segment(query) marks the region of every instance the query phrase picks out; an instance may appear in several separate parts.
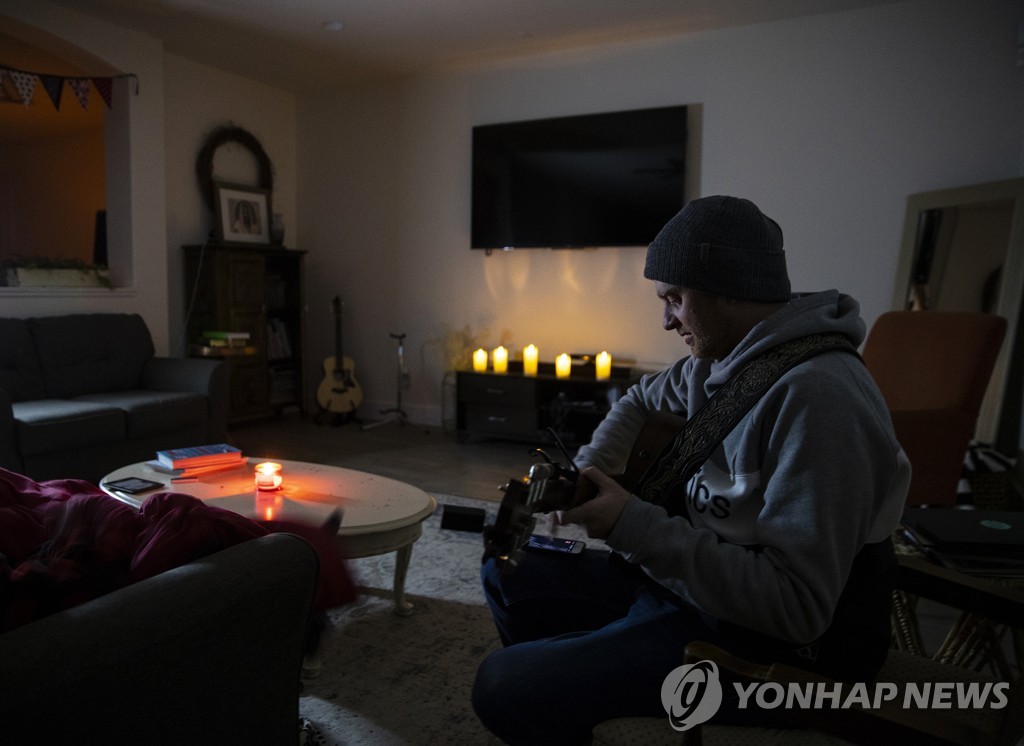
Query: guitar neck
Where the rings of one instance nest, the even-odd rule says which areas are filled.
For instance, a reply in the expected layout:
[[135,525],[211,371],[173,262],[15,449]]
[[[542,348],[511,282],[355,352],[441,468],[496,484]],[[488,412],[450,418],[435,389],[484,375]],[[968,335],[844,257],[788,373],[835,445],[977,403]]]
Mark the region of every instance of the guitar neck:
[[342,304],[339,297],[336,297],[334,301],[335,321],[335,358],[337,366],[341,367],[343,358],[342,323]]

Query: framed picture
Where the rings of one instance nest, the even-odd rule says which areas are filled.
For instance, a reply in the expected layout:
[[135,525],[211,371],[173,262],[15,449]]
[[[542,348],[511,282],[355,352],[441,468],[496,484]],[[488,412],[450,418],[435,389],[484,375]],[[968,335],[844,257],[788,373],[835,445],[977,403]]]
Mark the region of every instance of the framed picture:
[[231,184],[215,183],[218,240],[229,243],[247,243],[270,244],[270,190]]

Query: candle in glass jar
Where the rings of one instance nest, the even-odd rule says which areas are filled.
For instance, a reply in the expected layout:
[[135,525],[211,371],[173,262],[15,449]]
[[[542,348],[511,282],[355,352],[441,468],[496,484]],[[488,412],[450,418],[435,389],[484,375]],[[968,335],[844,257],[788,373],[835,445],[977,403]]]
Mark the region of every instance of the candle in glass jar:
[[503,346],[499,346],[492,351],[492,359],[493,369],[495,373],[507,373],[507,368],[508,354],[507,349]]
[[555,361],[556,377],[561,378],[566,378],[570,376],[571,368],[571,357],[567,354],[563,353],[556,357]]
[[531,376],[536,376],[538,369],[538,348],[534,345],[530,343],[523,351],[523,367],[524,375]]
[[258,490],[275,490],[280,488],[283,482],[282,467],[281,463],[271,462],[263,462],[255,465],[255,483]]
[[611,370],[611,357],[607,351],[603,351],[597,355],[595,362],[596,374],[596,378],[599,380],[609,379]]
[[481,348],[476,350],[473,354],[472,363],[473,361],[473,370],[476,372],[486,372],[488,359],[487,352]]

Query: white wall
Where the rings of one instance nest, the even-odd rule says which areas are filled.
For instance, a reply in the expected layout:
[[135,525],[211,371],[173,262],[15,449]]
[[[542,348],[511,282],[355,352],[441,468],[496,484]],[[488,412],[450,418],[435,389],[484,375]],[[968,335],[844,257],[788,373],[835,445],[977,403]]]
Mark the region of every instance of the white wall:
[[[131,246],[132,284],[126,289],[88,291],[0,289],[0,315],[23,316],[96,311],[141,313],[146,319],[160,353],[185,354],[184,324],[186,303],[182,245],[203,242],[213,225],[213,216],[202,201],[195,172],[195,161],[208,134],[219,125],[234,124],[255,134],[272,162],[275,177],[272,210],[283,214],[293,244],[297,226],[295,100],[292,94],[164,52],[161,42],[43,2],[21,4],[15,0],[0,0],[0,12],[69,42],[123,71],[138,75],[140,95],[131,97],[130,120],[132,165],[128,184],[114,192],[130,193],[131,233],[126,242]],[[243,183],[255,183],[255,167],[250,156],[228,146],[213,159],[217,175]],[[96,95],[92,105],[102,105]],[[112,115],[125,115],[119,108]]]
[[[366,416],[394,402],[394,344],[389,332],[405,332],[413,388],[402,402],[417,421],[440,422],[442,366],[433,343],[447,327],[489,331],[492,345],[504,332],[517,348],[533,342],[547,361],[562,351],[599,351],[649,364],[666,364],[686,351],[660,328],[660,310],[642,273],[643,250],[525,251],[489,256],[469,248],[470,131],[474,124],[671,104],[703,105],[700,195],[728,193],[751,198],[783,226],[792,282],[799,291],[837,287],[859,298],[868,325],[890,305],[907,194],[1022,175],[1024,71],[1016,66],[1016,32],[1023,15],[1013,1],[927,0],[601,49],[431,75],[374,89],[299,100],[300,237],[311,254],[311,307],[324,310],[336,292],[346,300],[346,347],[367,396]],[[314,361],[332,353],[325,312],[312,340]]]
[[[186,355],[185,322],[190,285],[184,275],[182,245],[203,244],[214,227],[214,216],[203,200],[196,174],[196,160],[209,134],[219,126],[231,125],[243,128],[255,136],[271,161],[274,177],[271,210],[283,214],[286,228],[285,244],[296,248],[297,209],[296,202],[296,99],[290,93],[168,53],[165,57],[166,93],[165,120],[166,134],[167,226],[169,301],[171,324],[171,352],[177,355]],[[218,148],[213,160],[215,178],[226,182],[257,185],[258,173],[255,160],[247,151],[234,144]]]
[[[146,319],[158,350],[167,350],[169,323],[167,302],[168,284],[166,260],[163,119],[164,113],[164,84],[162,45],[151,38],[100,22],[72,11],[50,5],[42,0],[27,4],[16,0],[0,0],[0,13],[60,38],[108,63],[117,70],[138,75],[139,95],[128,95],[128,107],[120,107],[117,99],[111,116],[126,117],[129,139],[126,147],[131,163],[130,174],[108,174],[108,194],[131,196],[107,207],[108,211],[128,209],[130,216],[126,224],[110,225],[111,255],[131,247],[131,286],[123,289],[82,291],[43,290],[26,292],[22,288],[0,289],[0,316],[29,316],[76,312],[137,312]],[[94,93],[91,105],[103,105]]]

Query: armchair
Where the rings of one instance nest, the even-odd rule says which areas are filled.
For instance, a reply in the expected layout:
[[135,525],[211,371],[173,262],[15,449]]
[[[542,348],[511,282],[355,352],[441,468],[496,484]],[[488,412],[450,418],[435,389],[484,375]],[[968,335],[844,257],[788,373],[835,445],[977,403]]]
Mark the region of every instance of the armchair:
[[[1024,734],[1024,686],[1018,669],[1016,678],[1005,689],[1005,707],[906,709],[900,697],[873,707],[852,706],[847,708],[780,707],[770,710],[772,716],[785,723],[784,727],[746,727],[715,724],[714,719],[683,732],[674,731],[666,718],[622,718],[599,724],[594,730],[594,746],[624,746],[628,744],[701,744],[723,746],[734,744],[869,744],[962,744],[969,746],[1016,744]],[[1024,592],[939,568],[919,558],[899,556],[897,588],[1020,629],[1024,628]],[[876,682],[895,684],[897,691],[905,691],[908,684],[955,682],[986,684],[1005,683],[988,675],[902,651],[891,650]],[[830,680],[791,666],[749,663],[704,642],[694,642],[686,648],[685,661],[715,660],[723,679],[760,684],[771,682],[783,685],[820,682],[833,685]]]
[[992,314],[928,310],[924,311],[895,311],[882,314],[872,327],[863,347],[863,360],[886,400],[897,436],[911,463],[913,474],[907,498],[907,505],[950,505],[954,503],[968,445],[974,433],[979,412],[1007,327],[1006,319]]

